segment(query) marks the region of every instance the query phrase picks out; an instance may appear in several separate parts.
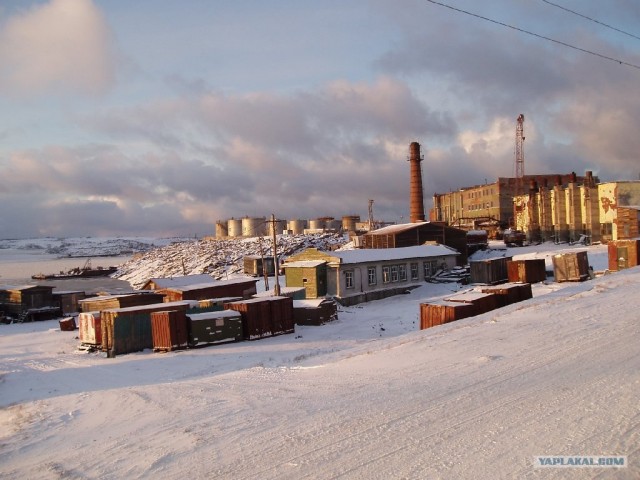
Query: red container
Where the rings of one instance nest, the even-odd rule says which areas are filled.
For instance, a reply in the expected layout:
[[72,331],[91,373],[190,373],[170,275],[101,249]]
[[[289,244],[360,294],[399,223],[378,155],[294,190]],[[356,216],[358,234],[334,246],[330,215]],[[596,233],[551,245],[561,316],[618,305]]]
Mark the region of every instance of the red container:
[[528,259],[524,260],[515,260],[507,262],[508,278],[509,282],[532,283],[538,283],[546,280],[546,268],[544,259]]
[[151,327],[152,333],[153,349],[157,351],[169,351],[186,348],[188,344],[188,337],[187,318],[184,311],[172,310],[170,311],[159,311],[151,313]]
[[527,283],[510,283],[497,286],[484,287],[480,290],[484,293],[490,293],[494,295],[496,299],[498,308],[532,298],[532,292],[531,285]]
[[427,303],[420,304],[420,328],[423,329],[429,328],[472,316],[474,315],[474,305],[467,303],[455,302],[451,302],[439,300]]
[[608,244],[608,263],[610,271],[617,271],[639,265],[640,253],[640,240],[635,239],[631,240],[624,240],[610,241]]
[[243,326],[243,337],[247,340],[252,340],[287,333],[292,333],[294,330],[293,313],[293,300],[288,297],[261,297],[242,301],[227,303],[224,308],[240,312],[242,316]]
[[478,315],[492,310],[498,307],[498,304],[494,295],[490,293],[486,293],[475,291],[468,291],[445,298],[445,301],[467,303],[474,306],[474,315]]
[[81,343],[87,345],[101,345],[102,343],[101,327],[100,312],[81,312],[78,317],[80,335],[79,335]]

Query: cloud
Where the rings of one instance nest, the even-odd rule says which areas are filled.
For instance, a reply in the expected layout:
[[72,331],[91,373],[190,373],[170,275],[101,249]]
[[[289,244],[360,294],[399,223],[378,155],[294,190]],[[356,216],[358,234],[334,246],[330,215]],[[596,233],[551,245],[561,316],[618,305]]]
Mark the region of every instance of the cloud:
[[52,0],[15,15],[0,25],[0,94],[21,96],[38,95],[52,92],[94,94],[105,93],[115,82],[115,61],[112,36],[102,12],[89,0]]

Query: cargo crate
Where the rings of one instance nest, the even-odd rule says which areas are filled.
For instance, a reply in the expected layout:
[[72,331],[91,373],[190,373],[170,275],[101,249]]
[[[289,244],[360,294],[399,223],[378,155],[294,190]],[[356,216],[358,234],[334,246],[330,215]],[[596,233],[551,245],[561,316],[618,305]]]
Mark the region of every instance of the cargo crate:
[[544,259],[527,259],[523,260],[513,260],[507,262],[508,278],[508,282],[533,283],[538,283],[546,280],[546,267]]
[[636,239],[631,240],[624,240],[610,241],[608,244],[608,269],[611,271],[617,271],[639,265],[640,251],[640,240]]
[[92,346],[102,345],[101,325],[100,316],[100,312],[83,312],[78,315],[79,331],[80,344]]
[[532,298],[532,291],[531,284],[525,283],[509,283],[500,285],[483,287],[480,292],[486,293],[490,293],[494,295],[496,299],[496,303],[498,308],[522,301]]
[[160,311],[150,313],[151,324],[153,349],[157,351],[169,351],[186,348],[188,345],[188,336],[187,319],[184,311],[174,310]]
[[226,342],[239,341],[243,339],[242,315],[238,312],[231,310],[218,311],[193,314],[187,314],[188,336],[188,343],[190,347],[195,347],[210,344]]
[[424,329],[429,328],[472,316],[474,315],[474,306],[468,303],[452,302],[441,300],[420,304],[420,329]]
[[589,265],[586,251],[580,251],[555,255],[552,257],[554,269],[554,275],[555,281],[559,283],[564,282],[576,281],[577,282],[587,280],[589,277]]
[[500,257],[496,258],[470,261],[470,279],[471,283],[484,284],[488,284],[490,285],[507,282],[508,280],[507,262],[513,258],[511,257]]
[[498,307],[495,296],[491,293],[485,293],[477,291],[468,291],[461,293],[446,298],[443,300],[451,302],[459,302],[473,305],[473,315],[483,314]]

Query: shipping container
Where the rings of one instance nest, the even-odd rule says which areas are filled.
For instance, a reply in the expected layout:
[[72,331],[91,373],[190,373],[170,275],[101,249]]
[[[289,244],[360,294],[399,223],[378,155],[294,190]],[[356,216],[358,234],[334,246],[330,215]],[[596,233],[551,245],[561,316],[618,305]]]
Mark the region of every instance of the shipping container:
[[498,305],[495,296],[490,293],[485,293],[478,291],[469,291],[461,293],[446,298],[443,300],[450,302],[456,302],[465,303],[473,305],[473,315],[479,315],[495,309]]
[[494,295],[496,299],[496,303],[498,308],[522,301],[532,298],[532,291],[531,284],[523,283],[508,283],[502,285],[483,287],[480,292],[486,293],[490,293]]
[[536,283],[545,281],[547,276],[546,272],[545,259],[526,259],[524,260],[512,260],[507,262],[508,278],[508,282],[531,283]]
[[257,279],[242,279],[237,279],[218,281],[163,289],[157,291],[163,293],[167,302],[186,300],[200,300],[227,297],[240,297],[245,299],[249,298],[257,292],[256,285]]
[[640,251],[640,239],[633,239],[631,240],[624,240],[610,241],[608,244],[608,269],[611,271],[617,271],[639,265]]
[[106,295],[87,298],[77,301],[80,307],[82,312],[87,312],[100,311],[110,309],[124,308],[145,305],[156,304],[164,301],[164,296],[159,293],[144,291],[145,292],[114,295]]
[[470,279],[471,283],[495,285],[494,284],[507,282],[508,280],[507,262],[513,258],[511,257],[499,257],[495,258],[470,261]]
[[213,311],[220,311],[224,310],[224,304],[230,302],[239,301],[243,299],[242,297],[224,297],[220,298],[214,298],[199,300],[197,302],[197,307],[189,310],[187,313],[203,313]]
[[157,351],[169,351],[186,348],[188,345],[188,335],[187,318],[184,311],[178,310],[164,310],[162,311],[152,312],[150,317],[151,321],[151,325],[153,349]]
[[554,277],[556,282],[583,281],[589,279],[589,265],[586,251],[580,251],[555,255],[552,257],[554,269]]
[[194,306],[197,302],[185,301],[179,302],[161,303],[157,304],[105,310],[101,312],[102,349],[107,352],[109,357],[153,348],[153,341],[151,329],[151,312],[167,310],[177,310],[184,311]]
[[420,304],[420,329],[425,329],[451,322],[457,320],[470,317],[474,315],[474,307],[472,304],[459,302],[451,302],[442,300],[438,300],[427,303]]
[[243,337],[248,340],[257,339],[282,334],[294,332],[293,307],[293,300],[289,297],[277,296],[279,297],[269,297],[257,298],[225,304],[225,309],[230,309],[240,312],[242,316],[243,326]]
[[338,316],[337,311],[337,305],[335,301],[324,298],[320,299],[300,300],[294,300],[293,305],[294,322],[298,325],[321,325],[325,323],[337,320]]
[[225,310],[221,311],[214,311],[203,313],[187,315],[188,331],[188,342],[190,347],[226,342],[239,341],[243,339],[243,334],[242,317],[241,313],[233,310]]
[[100,312],[96,311],[96,312],[81,312],[78,317],[80,340],[82,344],[92,346],[102,345],[101,325],[100,316]]

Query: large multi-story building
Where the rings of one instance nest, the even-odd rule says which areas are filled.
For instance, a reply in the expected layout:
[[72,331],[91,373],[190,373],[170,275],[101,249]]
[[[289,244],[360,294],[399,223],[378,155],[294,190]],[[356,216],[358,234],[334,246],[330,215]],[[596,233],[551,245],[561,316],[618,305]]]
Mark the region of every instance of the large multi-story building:
[[527,175],[519,179],[506,177],[499,177],[495,182],[463,188],[459,190],[441,194],[436,193],[433,197],[433,207],[430,213],[430,220],[445,222],[450,225],[466,229],[475,229],[481,227],[491,232],[506,228],[515,225],[515,218],[514,197],[527,193],[532,181],[539,185],[548,185],[555,184],[566,185],[573,181],[583,182],[585,177],[579,177],[574,173],[567,174]]
[[635,238],[639,236],[640,210],[640,181],[621,181],[596,184],[594,178],[587,171],[587,176],[583,184],[573,181],[564,186],[558,184],[551,189],[539,186],[533,182],[527,194],[515,197],[515,204],[520,207],[516,212],[516,228],[525,232],[530,242],[553,240],[559,242],[574,242],[583,238],[592,242],[604,242]]

